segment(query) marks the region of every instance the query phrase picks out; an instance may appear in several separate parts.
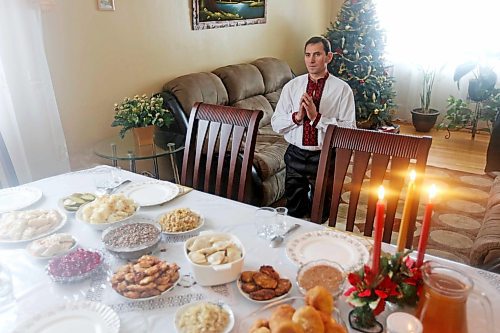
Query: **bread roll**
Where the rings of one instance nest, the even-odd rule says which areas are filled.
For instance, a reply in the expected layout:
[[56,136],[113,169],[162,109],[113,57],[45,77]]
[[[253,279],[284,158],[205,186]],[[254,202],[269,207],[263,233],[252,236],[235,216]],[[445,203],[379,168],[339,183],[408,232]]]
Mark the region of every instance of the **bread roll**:
[[299,324],[303,328],[305,333],[324,333],[324,325],[320,315],[318,311],[314,307],[306,305],[296,310],[292,317],[292,321]]
[[305,303],[326,314],[330,316],[333,310],[334,306],[334,302],[333,297],[330,293],[325,287],[320,286],[316,286],[307,291],[305,298]]
[[283,305],[278,306],[273,312],[269,320],[269,326],[272,332],[274,332],[283,322],[292,320],[292,317],[295,312],[295,310],[291,305],[287,304],[283,304]]

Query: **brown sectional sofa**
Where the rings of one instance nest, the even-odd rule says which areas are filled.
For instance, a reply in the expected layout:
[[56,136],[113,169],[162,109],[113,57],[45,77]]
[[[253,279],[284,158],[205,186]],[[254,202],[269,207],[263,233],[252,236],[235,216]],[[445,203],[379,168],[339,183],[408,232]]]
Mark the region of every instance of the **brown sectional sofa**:
[[293,74],[288,64],[281,60],[273,58],[261,58],[250,63],[225,66],[210,72],[193,73],[176,78],[166,83],[161,94],[164,100],[164,106],[172,110],[177,122],[167,130],[185,134],[191,109],[195,102],[234,106],[239,108],[263,110],[264,114],[259,126],[252,172],[252,180],[250,187],[251,203],[255,205],[266,206],[280,199],[284,193],[285,166],[284,161],[284,154],[288,145],[281,135],[274,133],[271,127],[270,121],[280,95],[282,87],[292,78]]
[[470,256],[470,262],[472,265],[482,267],[488,269],[500,264],[500,176],[497,176],[492,185],[483,223],[473,244]]

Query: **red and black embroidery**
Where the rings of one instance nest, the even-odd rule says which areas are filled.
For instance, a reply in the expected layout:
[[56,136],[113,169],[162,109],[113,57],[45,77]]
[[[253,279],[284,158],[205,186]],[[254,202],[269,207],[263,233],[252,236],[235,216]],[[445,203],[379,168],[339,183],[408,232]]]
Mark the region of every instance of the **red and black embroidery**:
[[316,128],[317,123],[318,123],[321,116],[319,113],[319,107],[325,84],[329,74],[328,72],[324,77],[319,79],[315,83],[309,75],[308,82],[306,90],[307,94],[312,97],[314,103],[318,112],[318,114],[313,123],[311,125],[310,119],[308,119],[307,114],[304,118],[303,131],[303,138],[302,142],[303,146],[318,146],[318,131]]

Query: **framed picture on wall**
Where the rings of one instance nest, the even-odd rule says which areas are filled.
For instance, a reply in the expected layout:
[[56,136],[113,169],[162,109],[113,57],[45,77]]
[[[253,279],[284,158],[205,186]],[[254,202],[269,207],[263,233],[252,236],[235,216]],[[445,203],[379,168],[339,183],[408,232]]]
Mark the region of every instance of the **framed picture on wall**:
[[100,10],[109,11],[114,11],[115,9],[114,0],[97,0],[98,9]]
[[226,0],[222,1],[214,0],[192,0],[193,6],[193,29],[197,30],[227,27],[240,26],[254,24],[261,24],[266,22],[266,17],[267,9],[266,0],[250,0],[246,1],[234,0]]

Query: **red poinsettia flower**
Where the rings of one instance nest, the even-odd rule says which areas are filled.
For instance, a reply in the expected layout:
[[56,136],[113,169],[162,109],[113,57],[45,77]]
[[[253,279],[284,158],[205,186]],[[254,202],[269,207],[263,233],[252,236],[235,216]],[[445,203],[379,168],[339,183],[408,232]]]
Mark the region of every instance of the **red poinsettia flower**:
[[358,297],[370,297],[371,295],[371,289],[367,289],[357,294]]
[[348,297],[349,296],[355,291],[358,289],[356,287],[352,287],[348,289],[344,294],[344,295]]
[[367,286],[371,286],[375,279],[376,275],[367,264],[364,267],[364,273],[365,271],[364,277],[364,281]]
[[361,279],[357,273],[349,273],[348,275],[348,279],[349,283],[353,286],[357,286],[360,282],[361,284]]
[[380,313],[384,311],[385,307],[385,301],[384,299],[380,299],[376,307],[373,311],[374,315],[376,316],[380,314]]

